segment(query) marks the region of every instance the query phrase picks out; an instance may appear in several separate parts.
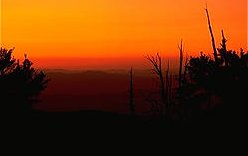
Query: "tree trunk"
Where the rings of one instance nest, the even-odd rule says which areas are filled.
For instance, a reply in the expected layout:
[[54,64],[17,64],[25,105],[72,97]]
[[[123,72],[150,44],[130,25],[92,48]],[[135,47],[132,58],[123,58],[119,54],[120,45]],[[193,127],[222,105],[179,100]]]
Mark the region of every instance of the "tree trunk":
[[135,107],[133,99],[133,71],[131,66],[130,75],[130,82],[129,86],[130,84],[129,89],[129,111],[130,115],[135,115]]
[[206,12],[208,23],[210,33],[212,41],[212,45],[213,51],[215,62],[217,62],[218,61],[217,50],[216,48],[214,34],[213,33],[211,24],[209,15],[207,7],[205,10]]
[[179,67],[179,73],[178,78],[179,90],[181,88],[182,80],[182,72],[183,58],[183,47],[182,43],[183,44],[181,39],[181,42],[179,46],[179,62],[180,60]]

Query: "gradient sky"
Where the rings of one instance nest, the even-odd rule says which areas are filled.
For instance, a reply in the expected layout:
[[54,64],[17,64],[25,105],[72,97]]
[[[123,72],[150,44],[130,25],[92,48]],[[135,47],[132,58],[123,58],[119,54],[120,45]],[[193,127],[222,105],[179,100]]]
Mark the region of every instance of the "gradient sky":
[[[142,57],[146,54],[153,53],[159,51],[165,56],[178,56],[177,44],[183,39],[185,43],[185,49],[189,54],[193,55],[202,51],[211,52],[211,44],[204,8],[206,4],[206,0],[115,0],[2,0],[2,5],[1,10],[2,14],[1,18],[1,45],[8,48],[12,47],[16,47],[15,56],[20,57],[26,52],[31,56],[37,58],[72,57],[90,57],[94,58],[109,57]],[[228,47],[237,50],[242,47],[247,50],[247,4],[246,0],[207,0],[217,45],[219,45],[220,39],[220,30],[224,29],[228,42]]]

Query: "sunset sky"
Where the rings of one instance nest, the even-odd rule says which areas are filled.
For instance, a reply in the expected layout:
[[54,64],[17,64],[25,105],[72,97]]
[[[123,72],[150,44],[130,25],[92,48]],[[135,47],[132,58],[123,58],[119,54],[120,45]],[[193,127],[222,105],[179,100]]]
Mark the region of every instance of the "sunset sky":
[[[16,48],[14,55],[17,57],[22,57],[24,53],[28,53],[30,57],[42,59],[57,58],[117,58],[138,57],[142,58],[146,54],[151,54],[160,51],[164,57],[178,56],[178,51],[177,46],[181,38],[184,40],[186,52],[192,56],[202,51],[211,52],[211,43],[204,9],[206,5],[206,0],[105,0],[1,0],[1,45],[7,48],[14,47]],[[224,29],[228,42],[228,47],[235,50],[242,48],[247,49],[247,4],[246,0],[207,0],[208,7],[211,18],[217,45],[219,46],[221,29]]]

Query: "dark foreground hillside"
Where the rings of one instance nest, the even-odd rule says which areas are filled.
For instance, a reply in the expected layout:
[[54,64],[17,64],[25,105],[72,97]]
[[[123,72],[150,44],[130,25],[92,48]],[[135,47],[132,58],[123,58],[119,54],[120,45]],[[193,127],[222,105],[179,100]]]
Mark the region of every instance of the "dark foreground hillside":
[[245,120],[242,116],[238,117],[229,117],[214,113],[199,117],[190,121],[174,121],[166,119],[153,117],[144,117],[140,116],[132,117],[125,114],[121,114],[97,111],[80,111],[76,112],[68,112],[50,113],[44,112],[20,113],[9,113],[4,116],[5,125],[1,128],[12,135],[9,137],[22,137],[30,141],[35,143],[41,140],[46,141],[46,144],[55,143],[53,144],[73,145],[75,144],[80,145],[84,143],[88,144],[93,143],[92,145],[97,148],[97,145],[103,146],[109,143],[112,144],[118,145],[124,150],[130,150],[127,147],[137,146],[154,148],[153,146],[157,147],[162,146],[162,150],[166,153],[172,152],[177,153],[177,152],[182,153],[194,152],[200,154],[228,154],[243,155],[245,151]]

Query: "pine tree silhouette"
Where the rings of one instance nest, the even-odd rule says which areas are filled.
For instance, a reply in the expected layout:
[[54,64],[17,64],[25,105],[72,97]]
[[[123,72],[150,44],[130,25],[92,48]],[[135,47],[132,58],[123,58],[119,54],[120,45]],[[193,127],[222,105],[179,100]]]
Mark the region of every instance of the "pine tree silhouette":
[[12,111],[16,111],[31,110],[32,104],[36,101],[36,97],[40,94],[41,91],[45,89],[47,84],[49,80],[46,78],[46,74],[42,71],[39,71],[33,68],[32,65],[33,63],[27,58],[27,54],[24,55],[24,60],[22,64],[20,64],[19,60],[14,59],[12,55],[14,48],[9,50],[2,48],[0,50],[0,97],[2,106],[7,110]]

